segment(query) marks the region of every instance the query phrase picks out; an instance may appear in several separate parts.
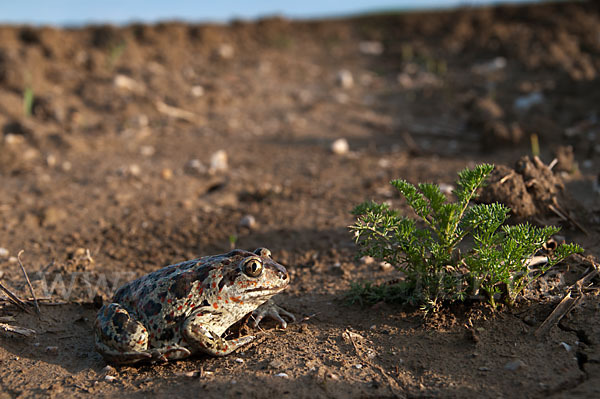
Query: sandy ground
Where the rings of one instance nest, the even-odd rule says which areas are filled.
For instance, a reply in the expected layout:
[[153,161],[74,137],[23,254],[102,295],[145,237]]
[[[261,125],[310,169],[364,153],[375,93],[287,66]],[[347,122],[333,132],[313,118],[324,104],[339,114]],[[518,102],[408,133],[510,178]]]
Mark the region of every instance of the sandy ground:
[[[531,151],[530,134],[537,134],[543,162],[549,163],[559,153],[561,162],[555,168],[573,202],[586,214],[574,213],[587,235],[570,223],[545,214],[532,221],[562,223],[565,240],[579,242],[590,257],[598,256],[598,198],[592,187],[600,169],[598,107],[600,103],[600,8],[592,2],[509,7],[422,14],[383,15],[331,21],[293,22],[282,19],[232,23],[226,26],[173,23],[75,29],[0,27],[0,235],[2,283],[23,297],[30,297],[15,256],[20,250],[37,296],[43,298],[40,317],[20,311],[3,299],[0,309],[1,322],[36,330],[30,338],[0,335],[0,397],[128,397],[201,395],[205,397],[595,397],[600,395],[600,302],[591,290],[571,313],[541,338],[533,334],[560,301],[566,286],[581,277],[590,263],[575,258],[553,271],[514,308],[494,313],[481,304],[454,306],[426,319],[419,310],[383,303],[365,307],[348,305],[343,299],[352,281],[393,281],[398,272],[358,261],[349,225],[353,206],[367,199],[390,202],[404,212],[407,208],[387,182],[392,178],[453,184],[457,171],[482,161],[510,166]],[[267,246],[292,275],[292,285],[275,300],[300,318],[283,331],[266,322],[254,342],[226,358],[197,357],[174,363],[110,369],[93,347],[92,326],[98,306],[124,281],[181,260],[228,251],[232,245],[246,249]],[[349,152],[332,153],[333,142],[347,139]]]

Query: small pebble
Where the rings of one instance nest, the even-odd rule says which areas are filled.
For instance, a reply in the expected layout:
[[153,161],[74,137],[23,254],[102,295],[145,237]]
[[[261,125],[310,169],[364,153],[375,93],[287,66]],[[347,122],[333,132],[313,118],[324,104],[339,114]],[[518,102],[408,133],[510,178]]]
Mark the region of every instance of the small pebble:
[[481,371],[490,371],[490,368],[488,367],[479,367],[478,370]]
[[521,368],[526,367],[526,365],[522,360],[518,359],[517,360],[506,363],[504,367],[507,370],[511,371],[515,371]]
[[144,89],[144,85],[129,77],[128,76],[119,74],[120,75],[115,76],[114,81],[114,85],[119,88],[133,92],[143,92],[145,88]]
[[104,380],[108,382],[112,382],[116,380],[117,378],[111,375],[106,375],[104,378]]
[[204,95],[205,94],[205,90],[203,86],[198,85],[191,87],[191,92],[192,96],[196,97],[200,97]]
[[240,358],[235,358],[235,362],[240,363],[244,363],[244,359]]
[[364,54],[369,55],[381,55],[383,52],[384,48],[381,42],[377,41],[363,41],[359,43],[359,51]]
[[52,167],[54,167],[57,163],[57,157],[52,154],[48,154],[46,157],[46,162],[47,166]]
[[273,359],[269,364],[269,366],[275,369],[279,369],[283,367],[285,364],[282,360],[278,359]]
[[346,104],[349,102],[350,98],[347,93],[335,93],[333,96],[334,99],[337,103],[342,104]]
[[225,171],[228,169],[228,159],[227,154],[224,150],[220,150],[214,153],[213,153],[210,159],[210,163],[209,172],[213,173]]
[[109,365],[107,365],[101,370],[102,372],[107,374],[116,372],[116,369],[113,367]]
[[369,256],[364,256],[360,258],[360,262],[363,264],[371,264],[375,262],[375,259],[373,257]]
[[45,352],[50,353],[48,354],[54,355],[58,354],[58,347],[56,346],[48,346],[45,348]]
[[345,154],[349,152],[349,145],[346,139],[344,138],[340,138],[336,140],[331,144],[331,150],[334,154],[341,155]]
[[274,375],[277,377],[286,378],[289,378],[288,374],[282,372]]
[[338,71],[337,78],[337,82],[339,86],[345,89],[348,89],[354,86],[354,79],[352,73],[349,71],[345,69]]
[[73,253],[72,258],[76,259],[79,258],[84,257],[86,254],[86,250],[87,249],[79,247],[81,248],[77,248]]
[[207,170],[205,166],[200,160],[196,159],[192,159],[186,164],[185,169],[189,172],[201,174],[204,174]]
[[9,253],[9,252],[6,248],[0,247],[0,258],[3,258],[8,257]]
[[363,365],[361,364],[357,364],[353,366],[357,369],[362,369]]
[[70,171],[72,169],[72,165],[71,162],[67,161],[64,161],[61,166],[62,170],[66,172]]
[[242,227],[253,229],[257,224],[256,218],[252,215],[245,215],[240,219],[239,224]]
[[135,164],[130,164],[125,171],[125,173],[130,175],[133,176],[139,176],[141,173],[141,169],[139,165]]
[[14,256],[10,256],[12,257],[9,257],[8,262],[12,264],[17,263],[18,263],[18,258]]
[[444,183],[440,183],[439,186],[441,192],[445,194],[451,194],[454,189],[454,186],[449,184]]
[[140,147],[140,154],[144,156],[151,156],[155,154],[155,149],[153,146],[149,145],[145,145],[145,146]]
[[560,342],[560,345],[568,352],[570,352],[572,350],[572,346],[564,342]]
[[234,54],[234,47],[229,44],[222,44],[218,47],[217,52],[217,54],[223,59],[229,59],[233,58]]
[[165,180],[171,180],[173,176],[173,172],[172,170],[168,168],[164,168],[161,172],[161,178]]
[[514,102],[514,108],[518,111],[523,111],[523,112],[528,110],[534,106],[544,103],[545,99],[542,93],[538,92],[534,92],[532,93],[518,97]]
[[385,169],[386,168],[390,168],[388,167],[392,166],[392,162],[389,159],[383,158],[382,158],[378,160],[378,166]]
[[149,119],[147,115],[143,114],[139,114],[135,119],[135,120],[139,127],[147,127],[149,123]]
[[474,73],[483,74],[492,73],[501,70],[505,68],[507,64],[506,58],[502,57],[497,57],[493,59],[483,63],[475,64],[471,69]]
[[9,145],[16,145],[25,142],[24,136],[16,134],[8,133],[4,135],[4,142]]
[[385,271],[389,271],[389,270],[393,269],[393,266],[389,263],[384,261],[379,263],[381,270]]

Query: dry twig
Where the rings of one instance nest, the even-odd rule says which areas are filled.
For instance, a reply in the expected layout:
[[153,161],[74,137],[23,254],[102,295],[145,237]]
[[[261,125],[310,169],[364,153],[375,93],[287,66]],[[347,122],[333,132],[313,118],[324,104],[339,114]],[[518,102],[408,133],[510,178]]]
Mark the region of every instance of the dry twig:
[[578,228],[587,236],[589,236],[589,235],[588,231],[575,220],[566,212],[561,208],[557,201],[555,197],[551,200],[553,200],[553,204],[549,204],[548,207],[549,209],[562,219],[570,222]]
[[179,108],[171,106],[161,101],[156,101],[155,104],[156,107],[159,112],[166,115],[177,119],[181,119],[191,123],[198,123],[198,116],[192,112]]
[[29,309],[26,307],[26,303],[20,299],[20,298],[1,283],[0,284],[0,289],[6,293],[9,301],[22,310],[28,313],[29,313]]
[[500,184],[504,184],[507,181],[514,177],[517,174],[513,171],[515,170],[511,170],[511,172],[509,173],[501,179],[499,181]]
[[37,333],[36,332],[36,331],[31,329],[15,326],[11,326],[7,324],[1,323],[0,324],[0,334],[11,337],[13,337],[15,334],[20,335],[27,337],[29,337]]
[[24,251],[25,250],[21,250],[17,255],[18,262],[25,277],[30,290],[30,292],[33,298],[37,314],[40,315],[40,310],[37,299],[34,292],[31,282],[21,260],[21,256]]
[[[589,271],[573,285],[567,289],[567,293],[560,302],[542,324],[537,329],[534,334],[539,337],[546,334],[555,325],[559,323],[561,319],[580,303],[584,296],[583,289],[591,280],[599,274],[598,268],[595,264],[593,270]],[[573,292],[577,292],[579,296],[575,297],[570,296]]]

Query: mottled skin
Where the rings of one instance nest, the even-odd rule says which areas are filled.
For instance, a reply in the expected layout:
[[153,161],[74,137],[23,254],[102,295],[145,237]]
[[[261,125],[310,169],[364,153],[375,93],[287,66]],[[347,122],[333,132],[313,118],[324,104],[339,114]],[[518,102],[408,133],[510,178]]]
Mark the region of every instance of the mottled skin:
[[169,266],[146,275],[126,284],[117,290],[112,303],[104,305],[99,311],[95,324],[96,349],[108,361],[120,364],[127,364],[142,361],[164,361],[184,358],[199,352],[215,356],[224,356],[253,340],[255,336],[246,336],[228,340],[221,337],[228,328],[249,313],[255,311],[257,324],[266,315],[276,318],[284,328],[286,324],[280,314],[294,319],[292,315],[275,306],[271,301],[258,309],[274,295],[286,288],[289,283],[289,277],[285,268],[272,260],[270,250],[260,247],[254,253],[241,250],[234,250],[226,254],[204,257]]

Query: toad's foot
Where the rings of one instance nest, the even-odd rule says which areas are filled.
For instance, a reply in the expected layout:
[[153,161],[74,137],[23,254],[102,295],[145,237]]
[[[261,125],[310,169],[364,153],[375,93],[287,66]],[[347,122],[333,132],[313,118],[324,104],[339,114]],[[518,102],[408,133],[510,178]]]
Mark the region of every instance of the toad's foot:
[[147,361],[152,358],[152,354],[146,351],[129,351],[123,352],[117,351],[101,342],[96,342],[95,345],[96,350],[103,356],[105,360],[115,364],[133,364],[138,362]]
[[295,316],[291,313],[282,308],[277,305],[270,299],[259,307],[253,311],[252,315],[254,316],[254,327],[257,327],[261,320],[266,316],[276,320],[284,330],[287,326],[287,322],[281,317],[283,316],[287,317],[291,322],[295,322],[296,320]]

